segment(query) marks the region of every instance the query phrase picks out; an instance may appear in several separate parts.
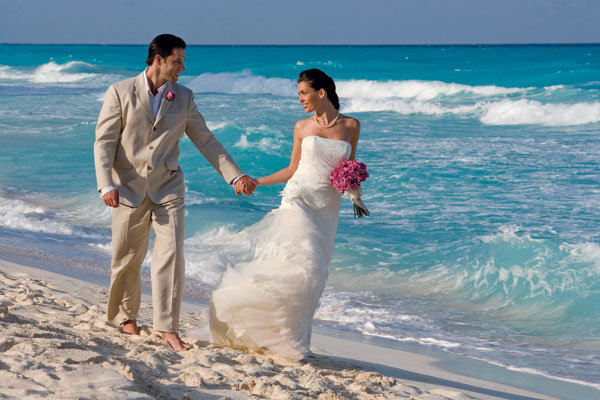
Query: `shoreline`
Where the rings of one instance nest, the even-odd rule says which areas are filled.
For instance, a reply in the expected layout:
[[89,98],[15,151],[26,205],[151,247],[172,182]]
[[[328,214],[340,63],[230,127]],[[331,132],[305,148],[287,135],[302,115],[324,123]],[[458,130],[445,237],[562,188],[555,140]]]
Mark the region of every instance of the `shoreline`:
[[[68,373],[87,368],[95,369],[76,378],[83,384],[88,376],[103,376],[120,390],[115,392],[102,385],[92,385],[89,394],[119,398],[144,398],[156,389],[162,398],[180,398],[188,393],[189,398],[209,398],[216,395],[228,398],[246,398],[256,395],[269,398],[307,398],[313,395],[347,398],[482,399],[556,399],[593,398],[599,394],[594,388],[547,377],[514,371],[488,363],[410,343],[404,343],[323,327],[314,327],[311,348],[314,354],[305,365],[291,364],[273,357],[253,355],[208,344],[207,306],[198,302],[183,301],[182,310],[182,335],[196,345],[194,351],[187,354],[174,353],[151,332],[150,297],[143,293],[141,317],[145,334],[139,339],[119,334],[117,330],[107,325],[104,318],[104,308],[107,286],[38,268],[0,259],[0,277],[6,290],[0,298],[0,303],[6,311],[0,321],[6,328],[0,346],[0,378],[10,376],[10,390],[37,390],[42,397],[52,397],[58,393],[43,395],[43,390],[32,388],[31,378],[25,379],[22,371],[11,375],[21,353],[11,353],[15,347],[23,346],[32,352],[27,340],[17,343],[16,337],[46,335],[35,330],[56,329],[51,322],[41,326],[24,321],[32,315],[35,320],[50,315],[58,319],[59,325],[70,318],[70,328],[62,337],[50,339],[46,346],[68,349],[74,344],[105,343],[91,350],[82,347],[79,352],[92,351],[95,355],[88,359],[67,358],[54,355],[49,361],[42,358],[40,366]],[[146,393],[138,390],[146,384],[137,374],[140,363],[152,365],[160,372]],[[93,311],[91,326],[85,330],[86,317],[78,317],[76,308],[89,310],[83,316]],[[69,306],[57,311],[56,301],[62,299]],[[318,384],[309,382],[324,376],[335,376]],[[126,350],[133,357],[124,359],[116,355]],[[256,369],[267,368],[271,372],[256,375]],[[75,393],[59,392],[65,399]],[[283,375],[292,380],[284,385]],[[0,393],[11,395],[6,389],[0,389]],[[202,375],[197,368],[204,368]]]

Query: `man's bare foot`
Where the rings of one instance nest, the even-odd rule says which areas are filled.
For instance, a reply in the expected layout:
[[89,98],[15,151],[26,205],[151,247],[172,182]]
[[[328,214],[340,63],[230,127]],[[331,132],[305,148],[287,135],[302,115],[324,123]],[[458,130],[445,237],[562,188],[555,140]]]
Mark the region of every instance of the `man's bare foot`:
[[140,335],[140,332],[136,322],[136,320],[127,320],[123,325],[122,329],[123,333],[129,334],[132,335]]
[[192,345],[189,344],[182,341],[178,334],[173,332],[161,332],[162,337],[169,345],[172,348],[176,351],[186,351],[192,348]]

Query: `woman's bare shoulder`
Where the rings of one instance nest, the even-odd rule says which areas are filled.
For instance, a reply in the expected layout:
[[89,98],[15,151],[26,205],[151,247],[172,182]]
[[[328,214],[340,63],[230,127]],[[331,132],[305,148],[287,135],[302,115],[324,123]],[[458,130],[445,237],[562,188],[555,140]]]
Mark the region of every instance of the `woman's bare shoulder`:
[[343,120],[347,128],[354,129],[359,129],[360,127],[360,122],[359,120],[349,116],[343,115]]
[[345,125],[345,128],[349,131],[353,141],[358,139],[358,137],[360,133],[360,121],[357,119],[351,117],[345,116],[344,117],[343,121]]
[[295,125],[295,132],[300,136],[304,136],[304,135],[309,123],[311,122],[311,118],[306,118],[304,119],[298,120]]

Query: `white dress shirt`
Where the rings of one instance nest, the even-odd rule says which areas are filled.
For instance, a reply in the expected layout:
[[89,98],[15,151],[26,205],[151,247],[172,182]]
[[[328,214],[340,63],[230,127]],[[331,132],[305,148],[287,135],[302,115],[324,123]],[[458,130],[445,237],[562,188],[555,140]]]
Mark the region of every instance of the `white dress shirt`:
[[164,91],[166,86],[166,81],[162,86],[158,88],[156,96],[152,93],[148,80],[146,73],[144,73],[146,88],[148,93],[150,97],[150,102],[152,106],[153,115],[155,119],[156,119],[160,106],[163,96]]

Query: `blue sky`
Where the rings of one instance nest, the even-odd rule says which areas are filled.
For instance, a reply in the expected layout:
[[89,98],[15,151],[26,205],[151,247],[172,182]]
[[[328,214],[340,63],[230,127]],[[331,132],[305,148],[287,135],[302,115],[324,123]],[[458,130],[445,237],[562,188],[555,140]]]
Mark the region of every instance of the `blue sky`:
[[182,37],[190,44],[405,44],[542,43],[581,43],[600,42],[600,1],[596,0],[322,0],[291,1],[287,0],[187,0],[161,1],[145,0],[0,0],[0,13],[3,17],[0,32],[0,43],[69,43],[146,44],[159,33],[173,33]]

